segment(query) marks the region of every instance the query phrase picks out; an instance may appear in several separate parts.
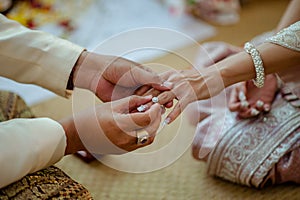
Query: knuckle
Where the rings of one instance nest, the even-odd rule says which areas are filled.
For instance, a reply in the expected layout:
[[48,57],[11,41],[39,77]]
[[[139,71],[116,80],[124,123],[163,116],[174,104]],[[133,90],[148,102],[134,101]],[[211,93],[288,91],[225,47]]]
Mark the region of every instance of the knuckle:
[[145,116],[144,122],[145,126],[149,125],[151,123],[151,119],[148,115],[146,118]]

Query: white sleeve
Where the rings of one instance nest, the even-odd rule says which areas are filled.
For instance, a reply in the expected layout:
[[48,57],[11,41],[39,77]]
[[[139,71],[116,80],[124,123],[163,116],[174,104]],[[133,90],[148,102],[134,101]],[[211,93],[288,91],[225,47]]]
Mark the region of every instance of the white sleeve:
[[63,127],[57,122],[48,118],[38,118],[34,119],[15,119],[0,123],[0,188],[1,188],[20,179],[29,173],[34,172],[51,165],[60,160],[64,155],[66,144],[66,138]]
[[0,14],[0,76],[3,76],[21,83],[29,83],[38,85],[52,91],[61,96],[68,97],[67,85],[68,79],[73,67],[84,48],[76,45],[70,42],[40,31],[35,31],[28,29],[16,22],[8,19]]

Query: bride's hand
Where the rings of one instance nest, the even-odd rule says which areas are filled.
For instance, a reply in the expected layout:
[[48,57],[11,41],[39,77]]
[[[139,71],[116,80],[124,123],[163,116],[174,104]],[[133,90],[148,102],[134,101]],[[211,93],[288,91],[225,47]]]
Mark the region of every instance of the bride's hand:
[[158,100],[161,105],[165,105],[172,101],[173,99],[177,99],[178,101],[171,112],[168,115],[164,123],[170,123],[175,120],[186,107],[191,103],[198,100],[208,99],[209,98],[216,95],[224,89],[223,81],[220,75],[218,70],[213,67],[207,68],[201,71],[195,69],[187,70],[182,70],[178,71],[176,70],[172,70],[168,71],[161,75],[165,80],[174,84],[172,91],[165,91],[158,95]]
[[254,117],[258,115],[263,112],[269,112],[271,108],[272,103],[274,99],[278,88],[276,75],[271,74],[266,76],[265,80],[265,84],[263,88],[258,88],[254,85],[252,80],[246,81],[247,82],[238,83],[232,91],[230,96],[229,103],[229,109],[233,112],[238,112],[238,116],[242,118],[247,118]]

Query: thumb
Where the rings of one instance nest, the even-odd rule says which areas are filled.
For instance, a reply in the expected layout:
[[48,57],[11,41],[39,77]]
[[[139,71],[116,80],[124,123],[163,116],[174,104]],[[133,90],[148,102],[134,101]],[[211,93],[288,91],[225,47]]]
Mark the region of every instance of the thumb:
[[136,108],[142,105],[149,103],[152,99],[152,95],[145,96],[141,96],[133,95],[132,96],[121,99],[117,101],[111,102],[115,105],[112,106],[121,113],[128,113],[133,110],[136,110]]
[[[123,130],[127,132],[130,132],[136,130],[143,129],[154,123],[155,125],[158,124],[153,122],[157,122],[159,123],[161,119],[159,116],[161,115],[161,110],[162,112],[160,105],[156,104],[152,106],[151,105],[150,109],[145,112],[140,112],[123,114],[119,117],[118,124],[119,127]],[[155,132],[155,130],[159,127],[153,126],[151,130],[151,133]]]

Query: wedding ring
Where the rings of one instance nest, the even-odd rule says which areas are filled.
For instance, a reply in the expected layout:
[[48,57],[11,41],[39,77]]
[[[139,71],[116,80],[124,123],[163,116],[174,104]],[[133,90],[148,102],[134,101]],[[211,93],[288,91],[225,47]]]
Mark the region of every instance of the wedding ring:
[[159,101],[158,97],[153,97],[152,100],[153,103],[158,103]]
[[145,131],[136,131],[136,135],[137,141],[135,142],[139,145],[145,144],[148,140],[149,136],[149,134]]
[[256,103],[256,107],[258,108],[262,108],[264,104],[264,102],[260,100],[259,99]]

